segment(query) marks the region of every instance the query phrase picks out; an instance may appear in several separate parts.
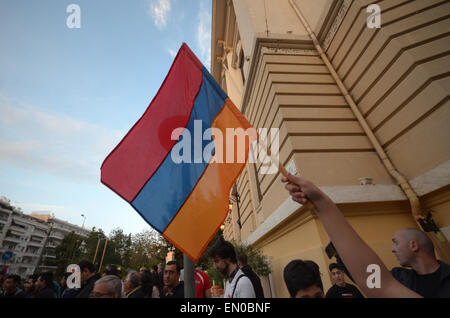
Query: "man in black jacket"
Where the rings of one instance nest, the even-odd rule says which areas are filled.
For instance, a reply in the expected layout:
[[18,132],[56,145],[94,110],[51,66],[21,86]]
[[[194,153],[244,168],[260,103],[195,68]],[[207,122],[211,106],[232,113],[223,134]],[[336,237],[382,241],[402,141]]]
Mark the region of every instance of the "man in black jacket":
[[17,275],[8,275],[4,282],[3,283],[3,292],[0,293],[0,298],[25,298],[25,293],[18,287],[20,283],[20,277]]
[[414,228],[408,228],[396,232],[392,238],[393,244],[392,251],[398,259],[401,266],[407,267],[411,267],[411,269],[397,267],[392,269],[391,272],[395,279],[405,286],[426,298],[450,298],[450,266],[436,259],[433,244],[430,238],[423,232]]
[[164,271],[164,284],[163,293],[161,294],[161,298],[184,298],[184,282],[179,280],[180,276],[180,269],[176,261],[169,261],[166,265]]
[[253,270],[249,264],[248,266],[248,260],[246,254],[242,254],[238,256],[238,264],[243,273],[249,278],[253,286],[255,293],[256,298],[264,298],[264,294],[260,279],[256,273]]
[[55,293],[53,282],[53,273],[51,272],[45,272],[40,274],[36,282],[36,285],[37,291],[33,297],[34,298],[57,298],[56,291]]
[[86,260],[82,260],[78,265],[79,265],[81,274],[80,275],[81,285],[81,289],[78,293],[76,297],[77,298],[89,298],[91,293],[94,288],[94,285],[97,280],[100,279],[100,274],[96,274],[95,271],[95,265],[90,262]]

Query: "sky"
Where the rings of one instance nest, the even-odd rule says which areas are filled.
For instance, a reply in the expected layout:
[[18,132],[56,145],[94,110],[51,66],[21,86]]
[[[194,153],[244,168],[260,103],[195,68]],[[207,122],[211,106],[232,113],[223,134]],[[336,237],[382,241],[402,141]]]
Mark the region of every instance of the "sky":
[[[137,233],[151,228],[130,205],[100,182],[100,168],[103,161],[145,111],[161,85],[181,44],[185,41],[206,67],[210,69],[211,0],[42,0],[38,1],[20,0],[0,0],[0,195],[8,198],[13,206],[21,207],[24,212],[54,213],[55,217],[81,226],[85,218],[85,227],[101,229],[107,233],[119,226],[126,233]],[[72,8],[71,4],[78,4],[79,14]]]

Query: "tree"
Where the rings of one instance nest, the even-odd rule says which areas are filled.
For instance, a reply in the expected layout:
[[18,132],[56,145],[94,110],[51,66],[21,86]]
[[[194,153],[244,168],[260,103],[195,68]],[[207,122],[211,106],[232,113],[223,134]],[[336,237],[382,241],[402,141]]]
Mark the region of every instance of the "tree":
[[[55,259],[48,259],[48,258],[43,261],[44,265],[53,266],[57,266],[55,278],[59,279],[66,271],[67,265],[78,263],[83,256],[83,251],[82,244],[84,240],[81,236],[78,235],[73,232],[71,232],[63,238],[61,242],[55,249]],[[43,254],[45,255],[45,250]],[[38,263],[38,268],[40,265]]]
[[115,228],[110,232],[108,239],[107,250],[106,248],[105,256],[103,262],[103,268],[108,264],[115,264],[124,267],[123,257],[126,249],[126,245],[127,235],[123,233],[123,230],[119,228]]
[[[83,259],[88,260],[94,262],[97,267],[99,265],[103,249],[102,249],[106,236],[102,230],[100,228],[97,232],[93,229],[89,236],[86,240],[84,248]],[[103,244],[100,244],[97,251],[96,259],[94,261],[94,256],[96,251],[99,240],[103,240]]]
[[207,273],[211,283],[222,288],[224,288],[223,284],[223,280],[226,278],[220,272],[215,269],[214,268],[212,259],[207,256],[208,253],[211,248],[222,235],[222,234],[221,230],[219,230],[212,239],[209,243],[207,247],[200,257],[197,263],[201,268],[205,270],[206,274]]
[[122,263],[125,268],[131,268],[133,261],[135,255],[134,255],[132,247],[132,239],[131,232],[126,238],[124,241],[124,246],[122,254]]
[[262,252],[261,250],[251,246],[251,245],[240,244],[232,240],[232,244],[234,245],[237,257],[242,254],[246,254],[248,261],[248,263],[256,273],[260,276],[268,276],[271,272],[270,266],[266,256]]
[[[172,245],[157,232],[153,230],[144,230],[143,232],[133,235],[132,240],[133,258],[132,267],[137,269],[138,267],[144,266],[148,268],[154,265],[157,265],[161,263],[165,263],[165,258],[168,252]],[[179,254],[181,253],[176,251],[175,255],[178,262],[180,258]],[[180,261],[180,265],[182,264]],[[182,260],[182,253],[181,258]]]

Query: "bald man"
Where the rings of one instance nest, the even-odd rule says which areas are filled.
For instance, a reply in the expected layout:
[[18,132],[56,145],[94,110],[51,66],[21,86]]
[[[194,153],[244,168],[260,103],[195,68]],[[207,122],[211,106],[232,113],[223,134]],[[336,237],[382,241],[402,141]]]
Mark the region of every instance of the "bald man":
[[433,244],[430,238],[423,232],[414,228],[407,228],[396,232],[392,238],[393,244],[392,251],[397,258],[401,266],[410,267],[413,269],[399,268],[401,267],[393,268],[391,272],[395,279],[396,279],[405,286],[413,290],[424,297],[433,298],[450,298],[450,266],[436,259]]

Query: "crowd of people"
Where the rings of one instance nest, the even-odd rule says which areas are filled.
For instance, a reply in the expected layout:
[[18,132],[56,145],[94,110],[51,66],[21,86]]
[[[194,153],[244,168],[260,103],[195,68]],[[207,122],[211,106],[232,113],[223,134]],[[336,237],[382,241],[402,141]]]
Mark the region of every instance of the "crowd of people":
[[0,274],[0,282],[2,282],[0,292],[0,298],[106,298],[159,298],[163,290],[162,274],[161,272],[162,266],[154,266],[150,270],[144,267],[140,268],[139,272],[134,270],[129,270],[123,280],[122,277],[123,274],[119,267],[114,265],[108,265],[101,274],[96,272],[94,264],[86,260],[77,263],[80,269],[80,288],[69,288],[67,280],[70,279],[71,273],[65,273],[59,282],[54,281],[54,276],[52,272],[45,272],[35,275],[31,275],[23,281],[20,276],[12,274],[5,276],[3,270]]
[[[4,271],[0,272],[0,298],[184,298],[184,283],[180,266],[176,261],[170,261],[166,264],[160,264],[149,269],[142,267],[138,270],[128,270],[125,275],[118,266],[112,265],[106,266],[102,273],[97,273],[94,264],[86,260],[78,263],[80,271],[80,288],[69,288],[68,280],[75,278],[69,273],[65,273],[59,282],[54,281],[54,276],[52,272],[45,272],[30,276],[23,280],[17,274],[4,275]],[[213,298],[209,276],[195,263],[195,298]],[[247,263],[247,256],[243,253],[239,258],[242,269],[255,284],[256,295],[263,297],[263,293],[260,280]],[[233,248],[231,243],[227,242]]]
[[[302,204],[312,203],[316,212],[338,253],[340,262],[329,264],[330,276],[334,284],[325,294],[320,269],[314,261],[296,259],[288,263],[283,270],[284,282],[292,298],[354,298],[371,297],[405,297],[450,298],[450,266],[436,259],[433,244],[429,237],[419,229],[404,229],[394,233],[392,250],[402,267],[397,267],[389,271],[378,256],[356,233],[330,198],[311,182],[301,177],[289,175],[281,178],[293,200]],[[121,270],[116,266],[108,265],[101,274],[96,272],[95,265],[86,260],[79,263],[81,288],[69,288],[67,283],[70,273],[66,273],[58,284],[53,279],[53,273],[47,272],[30,276],[24,281],[17,275],[5,275],[0,271],[0,281],[2,287],[0,298],[184,298],[184,284],[179,263],[172,261],[148,269],[143,267],[138,270],[129,270],[123,279]],[[214,268],[223,274],[226,279],[223,298],[265,298],[260,279],[249,264],[245,254],[237,256],[233,245],[220,237],[207,253],[212,260]],[[197,298],[213,298],[209,276],[195,264],[195,285]],[[367,267],[374,264],[379,267],[381,284],[375,288],[367,285]],[[359,287],[345,282],[345,272]]]

